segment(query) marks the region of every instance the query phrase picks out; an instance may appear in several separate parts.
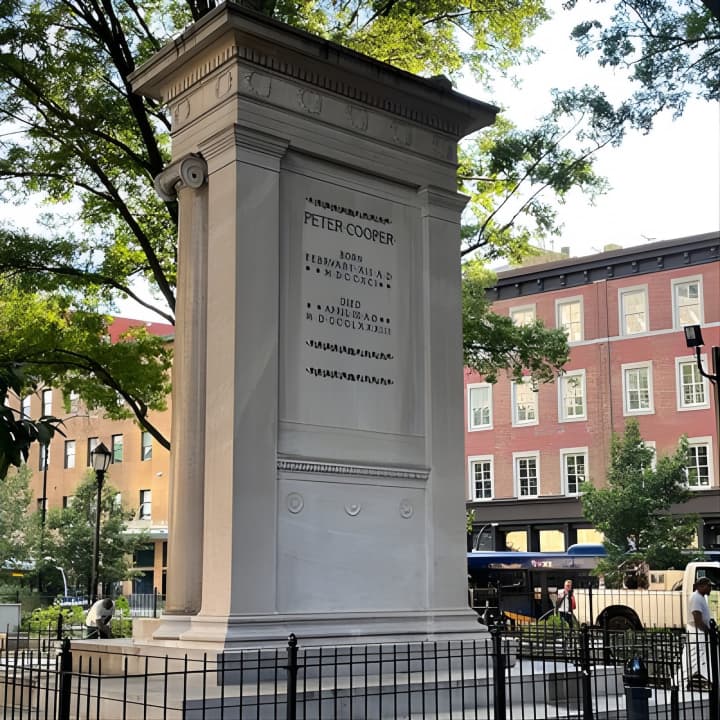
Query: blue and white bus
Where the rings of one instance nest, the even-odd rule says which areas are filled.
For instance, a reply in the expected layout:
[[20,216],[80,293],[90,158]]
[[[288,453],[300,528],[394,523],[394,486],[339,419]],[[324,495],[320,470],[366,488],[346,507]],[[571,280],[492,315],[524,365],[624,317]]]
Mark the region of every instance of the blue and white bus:
[[486,620],[502,615],[513,623],[522,624],[538,619],[553,609],[556,595],[566,579],[571,579],[576,587],[597,587],[598,578],[592,575],[592,571],[606,554],[602,545],[590,544],[576,544],[561,552],[473,551],[467,554],[470,605]]

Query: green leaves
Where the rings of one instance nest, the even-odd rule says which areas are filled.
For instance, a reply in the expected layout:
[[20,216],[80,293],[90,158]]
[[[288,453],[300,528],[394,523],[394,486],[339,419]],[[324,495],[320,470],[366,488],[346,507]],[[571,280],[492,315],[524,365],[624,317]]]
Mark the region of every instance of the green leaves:
[[[72,501],[66,509],[54,508],[49,510],[47,517],[47,545],[53,547],[54,563],[64,568],[70,586],[89,588],[92,574],[92,555],[89,549],[93,547],[97,485],[94,475],[91,470],[75,490]],[[148,543],[146,534],[126,534],[127,522],[133,515],[133,511],[116,504],[117,490],[106,482],[103,488],[101,499],[100,563],[99,578],[104,585],[130,578],[140,573],[132,569],[132,557],[134,552]]]
[[585,518],[604,534],[608,557],[600,569],[612,581],[618,582],[622,576],[621,566],[630,558],[635,562],[644,562],[654,568],[683,567],[686,561],[681,552],[691,544],[697,527],[697,518],[693,515],[684,515],[673,512],[673,506],[680,505],[691,497],[686,484],[686,468],[688,457],[687,439],[682,437],[675,453],[655,459],[655,451],[642,440],[637,420],[627,420],[624,435],[613,435],[606,487],[599,487],[587,481],[583,486],[581,502]]
[[[35,386],[35,380],[26,376],[26,368],[13,361],[0,360],[0,480],[5,478],[11,466],[20,467],[23,461],[27,460],[31,444],[36,441],[47,446],[56,432],[65,435],[60,428],[62,420],[51,416],[44,416],[36,420],[24,417],[19,412],[19,400],[24,394]],[[15,408],[8,404],[8,399],[11,392],[17,401]]]
[[462,293],[463,311],[463,352],[465,365],[484,375],[487,382],[495,383],[499,371],[504,370],[510,378],[519,381],[527,373],[534,383],[551,382],[569,359],[569,348],[564,331],[546,328],[540,320],[525,326],[516,326],[510,317],[493,313],[485,291],[494,283],[494,274],[486,269],[480,261],[469,261],[464,264]]
[[652,128],[654,116],[666,109],[670,109],[677,118],[690,98],[700,98],[711,101],[720,100],[720,23],[700,0],[685,0],[679,3],[669,3],[658,0],[640,0],[630,3],[625,0],[616,0],[613,13],[609,20],[588,19],[577,25],[573,32],[581,56],[596,55],[599,65],[625,69],[636,88],[624,104],[628,122],[637,128],[648,131]]

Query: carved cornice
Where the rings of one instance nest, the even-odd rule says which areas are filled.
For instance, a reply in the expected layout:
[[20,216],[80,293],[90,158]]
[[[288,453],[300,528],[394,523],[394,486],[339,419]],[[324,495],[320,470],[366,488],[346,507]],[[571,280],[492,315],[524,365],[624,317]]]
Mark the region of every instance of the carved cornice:
[[356,478],[377,479],[390,479],[394,480],[427,482],[429,475],[429,470],[424,468],[418,469],[382,467],[365,465],[353,465],[316,461],[294,460],[288,459],[278,459],[277,464],[278,471],[289,473],[300,473],[305,474],[343,476]]
[[[274,73],[322,90],[360,105],[377,109],[443,133],[458,137],[464,133],[461,123],[433,111],[433,103],[412,103],[388,92],[377,92],[384,86],[369,89],[358,83],[349,82],[348,76],[336,77],[329,72],[324,72],[321,65],[309,69],[305,58],[304,64],[265,53],[255,48],[242,45],[220,47],[212,58],[205,58],[202,64],[165,89],[164,101],[169,103],[189,89],[197,86],[212,73],[231,61],[241,62],[246,69],[241,73],[242,80],[241,89],[248,93],[269,95],[269,78],[255,75],[247,71],[249,66]],[[315,113],[320,111],[321,96],[302,89],[298,97],[300,105],[308,112]],[[410,127],[396,122],[394,129],[397,144],[410,144]],[[365,122],[357,112],[353,119],[354,124]]]

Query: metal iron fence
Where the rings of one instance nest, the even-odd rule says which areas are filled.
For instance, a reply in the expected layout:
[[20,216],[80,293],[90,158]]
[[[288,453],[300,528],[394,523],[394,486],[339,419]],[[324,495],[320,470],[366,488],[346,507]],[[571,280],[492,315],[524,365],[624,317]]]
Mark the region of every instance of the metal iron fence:
[[[0,657],[0,704],[2,720],[272,720],[383,720],[387,719],[528,720],[579,718],[586,720],[720,720],[718,689],[718,630],[714,624],[710,635],[692,638],[677,632],[615,633],[585,626],[579,629],[535,625],[510,633],[499,625],[472,641],[459,641],[305,647],[291,634],[286,647],[226,652],[220,655],[137,656],[136,651],[94,649],[92,641],[81,643],[65,638],[60,642],[26,636],[8,637]],[[692,676],[699,667],[705,674],[704,682]]]
[[144,594],[134,593],[127,596],[131,617],[143,617],[158,618],[164,610],[165,604],[165,596],[160,594],[157,589],[152,593]]

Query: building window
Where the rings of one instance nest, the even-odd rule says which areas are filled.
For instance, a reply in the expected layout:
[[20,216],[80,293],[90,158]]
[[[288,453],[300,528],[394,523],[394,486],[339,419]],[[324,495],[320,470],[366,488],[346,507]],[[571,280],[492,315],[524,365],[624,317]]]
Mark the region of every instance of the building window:
[[111,462],[114,464],[123,462],[123,436],[121,433],[116,435],[112,435],[111,439],[112,451],[112,455]]
[[64,444],[64,469],[70,469],[75,468],[76,460],[76,440],[67,440]]
[[47,510],[47,498],[42,497],[37,499],[37,511],[40,512],[46,512]]
[[31,418],[31,396],[29,395],[24,397],[22,401],[21,408],[21,414],[23,418]]
[[39,444],[39,460],[38,469],[43,472],[49,466],[50,462],[50,451],[49,444]]
[[673,303],[673,321],[675,329],[680,329],[686,326],[702,324],[702,289],[701,278],[685,278],[672,281]]
[[116,492],[113,499],[113,508],[116,510],[121,510],[122,508],[122,493],[120,492]]
[[[677,376],[677,392],[678,410],[689,410],[709,407],[709,397],[707,381],[701,374],[695,357],[676,358]],[[706,365],[707,359],[701,355],[701,361]]]
[[518,497],[537,497],[539,493],[539,453],[513,453],[516,493]]
[[650,464],[651,469],[655,470],[657,466],[657,452],[656,441],[652,440],[643,440],[642,445],[648,449],[652,452]]
[[635,288],[624,289],[620,291],[620,320],[621,334],[626,335],[630,335],[647,332],[649,328],[647,306],[647,287]]
[[538,394],[534,389],[530,379],[526,378],[521,382],[512,382],[511,386],[512,400],[512,424],[516,426],[521,425],[532,425],[538,423]]
[[586,481],[587,477],[587,448],[574,448],[561,451],[562,474],[565,493],[567,495],[579,495],[582,483]]
[[62,499],[62,509],[66,509],[70,507],[74,499],[74,496],[70,495],[68,496],[63,496]]
[[622,365],[624,415],[649,414],[654,413],[651,364],[649,363]]
[[468,386],[468,396],[469,430],[483,430],[492,428],[492,386],[488,384],[475,384]]
[[149,432],[143,431],[141,434],[141,461],[147,461],[152,459],[152,437]]
[[532,324],[535,320],[535,305],[529,305],[520,307],[510,308],[509,314],[511,319],[515,325],[520,326]]
[[79,404],[79,393],[76,391],[70,391],[69,396],[69,408],[71,413],[75,414],[78,412]]
[[687,482],[690,489],[702,489],[710,487],[710,478],[712,477],[711,456],[711,437],[705,437],[703,438],[693,438],[689,439],[688,456],[688,461],[686,470],[687,476]]
[[92,453],[99,444],[99,437],[89,437],[87,441],[87,457],[86,459],[88,467],[92,467]]
[[562,422],[586,420],[586,393],[585,370],[571,371],[560,376],[558,385],[560,410],[558,419]]
[[583,307],[582,298],[575,298],[556,301],[556,323],[557,327],[564,330],[570,343],[582,341],[584,336],[583,319]]
[[152,513],[152,491],[149,489],[140,490],[140,503],[138,513],[138,518],[146,520],[151,519]]
[[52,416],[52,389],[46,389],[42,391],[42,416]]
[[468,457],[471,495],[471,500],[487,500],[493,498],[493,460],[492,456],[473,456],[475,457]]

